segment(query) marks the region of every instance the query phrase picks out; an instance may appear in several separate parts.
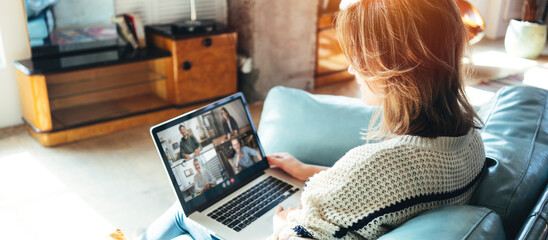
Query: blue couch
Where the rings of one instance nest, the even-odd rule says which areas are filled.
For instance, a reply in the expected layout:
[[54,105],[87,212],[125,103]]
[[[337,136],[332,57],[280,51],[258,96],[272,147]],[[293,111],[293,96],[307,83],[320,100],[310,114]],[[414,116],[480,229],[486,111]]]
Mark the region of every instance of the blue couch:
[[[548,91],[531,87],[514,86],[501,89],[491,101],[480,108],[478,112],[485,125],[482,131],[488,165],[488,170],[474,194],[470,204],[466,205],[440,207],[421,214],[380,238],[383,239],[545,239],[548,233],[547,214],[548,190],[546,186],[548,179],[548,114],[545,110],[548,103]],[[376,108],[363,105],[360,100],[338,96],[315,95],[299,90],[281,87],[276,87],[270,91],[265,101],[259,129],[259,136],[267,154],[281,151],[288,152],[305,162],[330,166],[351,148],[365,143],[360,132],[368,126],[370,118]]]

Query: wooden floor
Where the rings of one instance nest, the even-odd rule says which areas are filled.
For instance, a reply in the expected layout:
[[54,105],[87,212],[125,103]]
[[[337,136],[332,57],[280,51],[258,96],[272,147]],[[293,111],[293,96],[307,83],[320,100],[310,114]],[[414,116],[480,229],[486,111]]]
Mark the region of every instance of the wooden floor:
[[[19,126],[0,130],[0,239],[101,239],[116,228],[121,228],[130,239],[147,226],[176,201],[148,131],[150,126],[146,125],[103,136],[50,148],[43,147],[28,134],[23,126]],[[359,97],[358,87],[355,81],[349,81],[316,89],[314,93],[343,95],[353,97]],[[256,103],[249,106],[255,124],[259,125],[262,103]]]

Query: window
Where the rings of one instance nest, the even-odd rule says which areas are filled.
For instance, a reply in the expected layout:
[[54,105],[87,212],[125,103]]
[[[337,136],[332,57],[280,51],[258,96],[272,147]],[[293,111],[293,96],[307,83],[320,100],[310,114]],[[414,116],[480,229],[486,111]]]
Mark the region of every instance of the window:
[[[127,13],[133,13],[139,15],[143,24],[150,24],[167,23],[188,18],[190,18],[190,0],[114,0],[116,15]],[[222,24],[227,25],[227,0],[196,0],[197,15],[198,19],[213,19]]]

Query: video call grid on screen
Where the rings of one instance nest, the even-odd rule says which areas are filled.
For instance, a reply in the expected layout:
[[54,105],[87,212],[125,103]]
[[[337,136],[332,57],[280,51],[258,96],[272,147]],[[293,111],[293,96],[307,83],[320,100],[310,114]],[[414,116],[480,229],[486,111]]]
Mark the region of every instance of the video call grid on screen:
[[[262,160],[261,154],[250,123],[241,100],[235,100],[164,130],[157,133],[165,156],[168,161],[179,188],[182,193],[184,201],[187,202],[215,186],[229,187],[232,183],[230,179],[239,172]],[[238,155],[236,149],[240,149]]]

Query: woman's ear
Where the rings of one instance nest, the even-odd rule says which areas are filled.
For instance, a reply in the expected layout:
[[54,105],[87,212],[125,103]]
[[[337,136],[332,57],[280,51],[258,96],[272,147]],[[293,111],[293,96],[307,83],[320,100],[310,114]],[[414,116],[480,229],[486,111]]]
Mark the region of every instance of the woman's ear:
[[372,106],[380,106],[381,104],[381,95],[382,97],[381,90],[376,85],[374,81],[366,82],[369,81],[357,76],[356,80],[360,86],[361,98],[363,102],[367,105]]
[[369,79],[363,76],[350,64],[347,71],[351,74],[354,75],[356,80],[360,87],[361,96],[362,100],[366,105],[375,106],[379,106],[381,102],[380,101],[381,92],[379,88],[375,86],[378,81],[374,79]]

